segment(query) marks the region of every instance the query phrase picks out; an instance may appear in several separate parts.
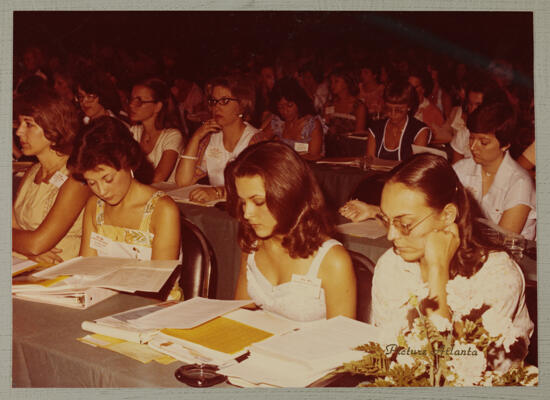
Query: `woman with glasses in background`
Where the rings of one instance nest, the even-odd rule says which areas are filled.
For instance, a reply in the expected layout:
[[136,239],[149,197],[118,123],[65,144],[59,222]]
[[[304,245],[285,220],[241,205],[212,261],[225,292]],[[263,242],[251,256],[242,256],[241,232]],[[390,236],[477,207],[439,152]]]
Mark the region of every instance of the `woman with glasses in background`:
[[107,75],[95,70],[88,70],[81,72],[77,80],[77,87],[76,98],[84,115],[83,120],[84,124],[88,124],[92,120],[101,116],[108,116],[120,119],[127,125],[120,113],[122,109],[120,98],[116,88]]
[[422,122],[414,118],[415,113],[418,106],[418,98],[415,89],[405,80],[398,80],[388,84],[384,91],[385,112],[387,118],[372,122],[369,128],[369,138],[367,142],[367,156],[391,160],[407,160],[413,155],[412,144],[426,146],[431,138],[430,129]]
[[253,82],[245,76],[239,75],[232,75],[227,77],[215,78],[207,87],[208,101],[212,118],[204,122],[191,137],[180,159],[176,172],[175,180],[178,186],[188,186],[194,184],[203,177],[208,176],[211,187],[194,189],[190,194],[191,201],[205,202],[225,198],[224,179],[224,170],[228,162],[236,158],[248,145],[259,141],[258,130],[247,122],[254,109],[255,99],[255,90]]
[[171,105],[170,91],[167,85],[159,79],[151,78],[137,84],[132,89],[129,105],[131,122],[137,123],[130,128],[135,140],[139,142],[142,149],[155,168],[153,183],[165,181],[175,182],[175,168],[179,155],[183,148],[183,138],[179,128],[178,118],[174,111],[173,102]]
[[420,305],[419,309],[429,317],[439,331],[453,330],[452,324],[476,309],[481,314],[485,313],[500,321],[509,321],[512,327],[504,335],[504,341],[519,339],[513,354],[506,354],[507,360],[497,357],[488,359],[494,369],[507,371],[511,364],[505,361],[520,361],[525,357],[533,329],[524,298],[525,282],[521,269],[506,252],[486,241],[474,221],[481,215],[479,208],[448,162],[441,157],[429,154],[422,154],[416,156],[398,168],[384,186],[378,218],[388,229],[387,238],[394,244],[378,260],[373,277],[372,296],[373,323],[385,330],[384,337],[390,340],[409,326],[409,322],[418,314],[410,299],[415,295]]

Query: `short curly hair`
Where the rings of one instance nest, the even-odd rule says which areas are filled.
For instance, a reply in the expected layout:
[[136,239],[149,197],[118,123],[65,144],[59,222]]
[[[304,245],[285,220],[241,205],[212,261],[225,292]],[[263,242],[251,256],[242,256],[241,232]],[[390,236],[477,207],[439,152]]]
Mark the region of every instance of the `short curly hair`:
[[237,178],[257,176],[261,177],[265,186],[267,207],[277,222],[273,234],[284,235],[282,244],[292,258],[306,258],[313,254],[332,233],[333,227],[329,220],[323,195],[311,170],[305,161],[292,149],[286,144],[276,141],[257,143],[247,148],[225,168],[225,181],[229,213],[239,221],[239,243],[242,250],[248,253],[257,249],[258,238],[253,229],[244,217],[242,200],[238,196],[235,183]]
[[67,155],[71,154],[74,141],[80,126],[77,109],[71,102],[58,96],[56,93],[48,89],[41,89],[26,92],[14,99],[13,112],[14,117],[21,116],[25,116],[32,117],[39,126],[43,129],[45,137],[52,143],[52,149],[62,154]]
[[68,167],[74,178],[80,181],[85,181],[83,173],[94,169],[101,164],[109,166],[117,170],[126,169],[132,170],[135,176],[140,182],[148,184],[152,182],[154,171],[152,164],[148,160],[137,141],[133,137],[126,125],[117,119],[107,116],[102,116],[91,121],[78,136],[75,142],[73,151],[67,163]]

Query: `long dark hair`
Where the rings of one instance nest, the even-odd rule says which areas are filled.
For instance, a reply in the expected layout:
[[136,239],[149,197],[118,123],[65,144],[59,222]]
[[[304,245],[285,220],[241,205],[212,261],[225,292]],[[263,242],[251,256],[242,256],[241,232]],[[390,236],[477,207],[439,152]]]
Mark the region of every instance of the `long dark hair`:
[[109,166],[117,170],[126,169],[132,170],[137,180],[148,185],[152,182],[154,171],[153,167],[142,150],[138,142],[136,142],[125,124],[117,119],[107,116],[102,116],[91,121],[81,132],[77,137],[73,151],[67,163],[69,169],[75,179],[85,182],[83,175],[86,171],[92,170],[102,164]]
[[227,192],[227,198],[228,210],[231,215],[239,220],[239,243],[242,249],[247,253],[257,249],[258,238],[249,223],[244,219],[242,203],[237,194],[235,184],[236,178],[243,177],[261,176],[265,186],[267,207],[277,221],[273,234],[284,234],[282,245],[289,253],[292,258],[307,258],[315,252],[332,232],[332,226],[329,221],[323,195],[311,170],[305,161],[290,147],[280,142],[263,142],[251,146],[244,150],[233,162],[229,163],[225,170],[225,184]]
[[451,165],[442,157],[429,154],[420,154],[415,156],[395,169],[387,183],[398,182],[403,184],[410,188],[424,193],[427,205],[435,210],[442,211],[447,204],[452,203],[457,207],[458,213],[456,221],[459,230],[460,244],[451,262],[449,270],[450,278],[460,275],[469,277],[476,273],[483,265],[489,252],[503,249],[489,242],[480,231],[477,219],[483,216],[479,205],[467,189],[463,186]]

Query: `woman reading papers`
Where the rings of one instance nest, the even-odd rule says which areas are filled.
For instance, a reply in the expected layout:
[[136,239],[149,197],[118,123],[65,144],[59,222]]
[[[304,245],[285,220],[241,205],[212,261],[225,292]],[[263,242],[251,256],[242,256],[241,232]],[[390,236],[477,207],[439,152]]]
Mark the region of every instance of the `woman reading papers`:
[[269,142],[253,145],[243,151],[235,161],[229,164],[225,171],[225,178],[229,212],[239,220],[239,241],[243,254],[235,299],[250,299],[263,308],[291,319],[305,321],[317,320],[342,315],[354,318],[356,306],[356,281],[350,256],[340,243],[330,238],[331,226],[327,219],[323,196],[307,164],[288,146],[279,142]]

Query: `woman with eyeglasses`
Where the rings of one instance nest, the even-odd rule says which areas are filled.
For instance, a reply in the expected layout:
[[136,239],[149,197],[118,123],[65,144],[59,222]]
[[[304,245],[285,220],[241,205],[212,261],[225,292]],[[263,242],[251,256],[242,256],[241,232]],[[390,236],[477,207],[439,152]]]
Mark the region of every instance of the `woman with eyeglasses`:
[[303,88],[299,85],[297,81],[291,78],[284,78],[276,82],[271,94],[271,105],[273,116],[270,123],[262,132],[268,137],[274,137],[289,145],[305,159],[314,160],[321,158],[324,152],[323,139],[323,129],[321,117],[315,115],[313,103]]
[[483,104],[469,115],[467,121],[467,127],[470,133],[469,138],[469,146],[473,158],[465,158],[454,164],[454,168],[463,185],[469,189],[480,204],[487,217],[501,227],[508,231],[519,233],[528,239],[534,239],[536,235],[536,196],[535,187],[532,179],[526,171],[510,156],[509,151],[511,141],[516,131],[512,108],[509,104],[497,103],[493,104]]
[[66,164],[79,128],[77,109],[71,102],[45,90],[35,92],[28,92],[14,99],[14,115],[18,120],[17,135],[20,141],[23,155],[36,157],[38,162],[27,170],[17,191],[12,209],[12,250],[38,262],[55,263],[76,257],[79,251],[82,231],[82,210],[91,193],[87,187],[71,177]]
[[131,121],[136,124],[130,128],[135,140],[139,142],[142,149],[155,168],[153,183],[165,181],[170,182],[175,182],[175,167],[180,153],[183,147],[183,138],[179,128],[177,115],[172,111],[176,110],[170,107],[170,90],[164,82],[156,78],[151,78],[134,85],[129,102],[130,116]]
[[423,123],[414,117],[418,104],[418,98],[415,89],[405,80],[398,80],[389,83],[384,91],[385,111],[387,118],[372,122],[369,128],[369,137],[367,143],[367,156],[391,160],[407,160],[413,155],[412,144],[426,146],[431,138],[430,129]]
[[120,113],[122,108],[120,98],[114,85],[107,75],[99,71],[93,69],[89,70],[81,71],[77,79],[77,87],[76,98],[84,115],[83,121],[86,125],[92,120],[101,116],[108,116],[123,120],[126,123]]
[[256,144],[244,150],[225,170],[228,210],[239,222],[239,244],[243,252],[235,296],[236,299],[249,299],[266,310],[297,321],[311,321],[329,318],[339,315],[355,318],[356,308],[356,278],[349,254],[339,242],[331,238],[332,228],[329,222],[322,193],[311,170],[305,161],[285,143],[273,141]]
[[253,82],[245,76],[239,75],[232,75],[226,77],[216,78],[207,85],[208,102],[212,118],[204,122],[191,137],[180,159],[176,172],[175,180],[178,186],[188,186],[193,184],[203,177],[208,176],[211,187],[194,189],[190,194],[190,200],[200,202],[205,202],[225,198],[224,179],[224,170],[228,162],[234,159],[249,145],[259,140],[258,130],[247,122],[254,108],[255,92]]
[[[385,184],[382,194],[379,219],[388,228],[387,237],[393,244],[378,260],[374,274],[372,288],[372,307],[373,323],[386,331],[384,337],[390,340],[409,324],[417,314],[410,298],[415,295],[420,305],[420,310],[428,316],[439,331],[453,330],[452,323],[476,310],[483,317],[492,317],[504,323],[509,322],[511,327],[504,335],[504,340],[512,344],[519,335],[520,340],[513,354],[506,354],[507,358],[521,360],[525,357],[533,329],[524,298],[525,283],[522,271],[513,259],[506,253],[486,240],[475,222],[480,215],[479,208],[448,162],[441,157],[429,154],[422,154],[414,157],[399,167]],[[505,370],[511,366],[498,357],[489,359],[494,369]]]

